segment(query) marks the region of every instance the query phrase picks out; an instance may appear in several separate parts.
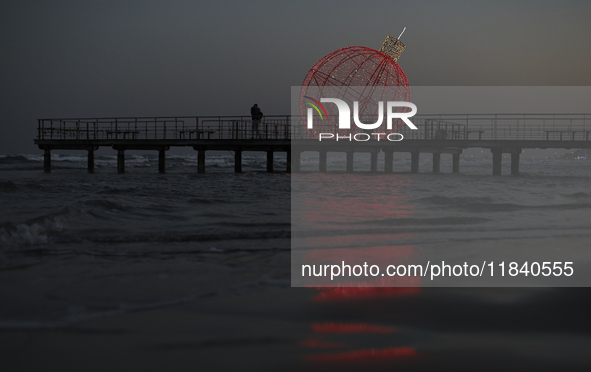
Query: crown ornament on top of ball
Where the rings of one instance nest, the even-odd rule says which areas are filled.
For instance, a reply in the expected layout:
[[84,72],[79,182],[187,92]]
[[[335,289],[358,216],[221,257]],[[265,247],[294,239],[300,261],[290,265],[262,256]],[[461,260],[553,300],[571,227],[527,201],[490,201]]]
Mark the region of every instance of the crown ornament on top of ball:
[[384,42],[379,50],[380,51],[388,55],[396,62],[405,48],[405,44],[400,41],[400,38],[404,32],[406,28],[406,26],[401,33],[397,39],[389,35]]
[[[379,50],[360,46],[353,46],[340,49],[328,54],[317,62],[309,71],[302,84],[299,106],[300,115],[305,122],[309,106],[306,97],[319,101],[323,98],[333,97],[342,99],[349,102],[359,101],[359,117],[364,117],[368,120],[373,120],[377,115],[379,101],[405,101],[410,102],[410,89],[408,81],[404,72],[397,62],[406,45],[399,40],[406,27],[397,38],[388,36]],[[306,128],[307,133],[310,138],[319,138],[320,133],[330,132],[341,135],[355,134],[364,131],[354,125],[348,130],[338,129],[338,110],[335,104],[328,103],[323,106],[326,110],[326,118],[315,119],[313,129]],[[397,126],[383,132],[392,133],[398,130]]]

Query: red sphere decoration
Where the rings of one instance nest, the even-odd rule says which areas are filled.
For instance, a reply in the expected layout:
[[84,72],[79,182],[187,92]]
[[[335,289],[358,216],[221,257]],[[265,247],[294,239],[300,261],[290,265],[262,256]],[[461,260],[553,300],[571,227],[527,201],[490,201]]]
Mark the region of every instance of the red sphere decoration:
[[[378,106],[378,101],[410,101],[410,90],[407,79],[402,69],[392,57],[384,52],[361,46],[354,46],[337,50],[329,54],[316,63],[310,70],[303,81],[300,94],[299,109],[302,119],[306,118],[308,106],[304,97],[309,97],[319,100],[329,90],[333,97],[338,97],[350,102],[359,101],[359,116],[366,118],[377,118]],[[328,103],[324,105],[328,120],[315,120],[313,129],[306,129],[310,138],[318,138],[319,133],[336,133],[343,135],[359,133],[364,131],[352,123],[350,130],[338,130],[338,110],[335,104]],[[379,129],[383,133],[394,133],[400,124],[395,122],[391,130]],[[390,87],[382,89],[373,89],[373,87]]]

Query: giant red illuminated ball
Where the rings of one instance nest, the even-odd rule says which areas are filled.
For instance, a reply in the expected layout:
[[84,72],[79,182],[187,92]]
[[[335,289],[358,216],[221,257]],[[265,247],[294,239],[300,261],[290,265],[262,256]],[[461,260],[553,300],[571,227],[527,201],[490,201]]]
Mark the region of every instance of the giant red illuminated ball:
[[[384,52],[361,46],[353,46],[334,51],[320,60],[310,69],[303,82],[300,94],[299,109],[301,117],[306,118],[308,106],[306,97],[313,98],[319,101],[324,92],[330,91],[332,95],[336,90],[339,96],[350,102],[355,101],[360,101],[360,115],[370,119],[377,116],[377,109],[378,101],[410,101],[410,90],[407,78],[402,69],[392,57]],[[328,116],[325,120],[315,119],[313,129],[306,129],[310,138],[318,138],[318,133],[333,132],[338,131],[342,135],[359,133],[364,131],[352,123],[350,130],[338,130],[338,110],[335,104],[325,103],[324,107]],[[380,128],[380,132],[393,133],[402,122],[397,122],[390,131]],[[391,87],[387,89],[373,89],[373,87]],[[401,49],[395,57],[401,54]]]

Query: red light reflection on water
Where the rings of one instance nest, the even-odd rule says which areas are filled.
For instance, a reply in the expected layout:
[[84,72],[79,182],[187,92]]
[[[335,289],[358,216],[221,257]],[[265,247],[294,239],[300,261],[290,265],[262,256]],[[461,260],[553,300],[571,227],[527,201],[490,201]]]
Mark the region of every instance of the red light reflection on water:
[[[298,227],[312,233],[298,238],[299,246],[319,248],[303,252],[299,259],[306,265],[340,265],[361,265],[365,264],[379,266],[380,274],[376,276],[356,275],[344,275],[336,281],[313,275],[305,278],[310,280],[308,286],[318,289],[319,293],[310,299],[314,302],[334,302],[347,306],[350,300],[365,300],[378,298],[388,301],[392,298],[420,293],[421,280],[420,276],[384,276],[387,265],[414,264],[420,257],[415,246],[403,243],[413,239],[413,235],[406,232],[401,228],[414,213],[415,206],[409,203],[410,177],[398,176],[354,177],[350,175],[313,175],[311,183],[304,188],[305,192],[298,194],[296,211],[301,214],[292,219]],[[396,328],[385,325],[354,322],[350,323],[336,322],[315,322],[311,324],[312,335],[299,344],[304,347],[315,349],[342,349],[339,351],[307,354],[302,357],[305,362],[314,363],[349,362],[397,359],[418,356],[417,350],[409,346],[383,347],[384,342],[389,342]],[[367,342],[380,346],[373,349]],[[371,338],[359,336],[370,333]],[[357,344],[361,341],[365,344],[361,347]]]
[[[302,263],[302,274],[307,286],[316,287],[420,287],[420,277],[388,276],[386,270],[389,265],[406,265],[415,263],[419,257],[414,246],[403,243],[413,239],[413,235],[399,229],[400,221],[405,221],[412,215],[415,206],[409,203],[410,178],[406,176],[381,176],[369,177],[346,175],[322,175],[312,177],[310,183],[306,182],[295,203],[302,208],[295,208],[302,214],[295,219],[297,226],[313,234],[295,238],[299,247],[316,247],[312,251],[302,252],[300,256],[295,256],[297,261]],[[365,265],[377,265],[380,273],[368,275],[366,271],[361,276],[358,272],[346,271],[346,266]],[[312,265],[308,275],[304,274],[304,265]],[[328,280],[326,273],[327,264],[331,266]],[[343,270],[338,270],[334,265],[341,265]],[[344,232],[335,235],[335,230]],[[318,271],[322,268],[324,273]]]
[[[362,349],[320,354],[307,354],[302,357],[303,361],[314,363],[325,363],[347,361],[357,361],[384,360],[417,356],[417,351],[411,347],[406,346],[402,347],[393,347],[378,349]],[[384,287],[380,288],[362,287],[340,287],[338,288],[322,288],[320,293],[312,298],[312,302],[323,301],[337,301],[345,299],[362,299],[390,297],[418,294],[421,288],[415,287],[392,288]],[[381,337],[397,332],[396,328],[377,324],[361,323],[318,322],[310,324],[312,333],[317,335],[321,334],[345,336],[349,337],[362,334],[372,334]],[[303,341],[300,345],[308,348],[321,349],[345,349],[352,340],[348,339],[349,343],[326,341],[314,336]]]
[[324,341],[320,339],[316,338],[308,338],[301,342],[300,341],[300,346],[308,348],[321,349],[337,349],[346,347],[346,344],[343,343],[333,342]]
[[299,204],[303,213],[301,223],[312,225],[313,229],[329,229],[337,227],[344,228],[343,224],[357,228],[370,226],[377,221],[381,221],[409,217],[416,206],[408,203],[410,197],[403,192],[410,188],[410,178],[406,176],[372,177],[359,177],[352,178],[352,175],[323,175],[327,179],[322,179],[322,175],[315,175],[314,181],[306,182],[306,191],[291,196],[296,196],[295,204]]
[[[354,344],[356,335],[365,334],[372,334],[378,337],[385,337],[398,331],[393,327],[379,324],[359,323],[325,322],[316,322],[311,324],[311,332],[317,335],[328,335],[333,337],[346,338],[348,343],[322,340],[318,337],[311,337],[300,343],[301,346],[314,349],[345,349]],[[409,357],[415,357],[419,355],[415,348],[407,346],[369,349],[368,348],[327,353],[313,354],[306,354],[301,357],[304,362],[316,364],[347,362],[363,362],[385,360],[396,360]],[[336,288],[317,288],[320,292],[310,300],[316,302],[335,301],[339,302],[345,300],[341,305],[346,306],[350,303],[346,300],[362,300],[380,298],[395,298],[400,296],[415,295],[421,292],[421,287],[338,287]]]
[[418,287],[336,287],[334,288],[327,288],[312,298],[313,301],[325,301],[345,299],[364,299],[399,296],[417,294],[418,294],[422,288]]
[[[373,234],[366,234],[361,233],[350,235],[350,234],[323,236],[304,238],[299,238],[310,246],[328,247],[333,246],[362,246],[370,240],[376,240],[376,236]],[[414,234],[406,233],[380,233],[378,241],[396,241],[398,242],[411,240],[414,236]]]
[[307,256],[310,260],[323,262],[331,258],[340,257],[347,263],[351,262],[356,264],[360,262],[368,261],[369,256],[374,260],[382,260],[386,259],[399,260],[406,260],[412,258],[415,254],[413,245],[400,245],[398,246],[377,246],[365,247],[343,248],[319,249],[308,253]]
[[[325,228],[334,228],[336,223],[341,223],[354,224],[406,217],[412,214],[414,206],[408,205],[402,205],[400,201],[406,201],[406,198],[389,198],[384,197],[378,198],[372,203],[360,203],[358,199],[330,200],[326,201],[310,200],[316,210],[307,213],[307,221],[315,224],[316,227]],[[375,220],[367,218],[374,217],[378,218]],[[394,205],[396,205],[395,209],[390,208]]]

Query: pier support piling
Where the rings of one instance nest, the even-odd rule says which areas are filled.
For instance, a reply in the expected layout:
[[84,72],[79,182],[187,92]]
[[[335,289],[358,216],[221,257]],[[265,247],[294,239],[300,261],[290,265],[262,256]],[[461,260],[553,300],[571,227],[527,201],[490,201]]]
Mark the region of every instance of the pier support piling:
[[121,174],[125,173],[125,150],[121,149],[118,149],[117,160],[117,170],[118,174]]
[[353,173],[354,152],[350,150],[346,152],[346,172],[349,173]]
[[420,152],[418,151],[413,151],[415,152],[411,152],[411,173],[418,173],[419,171],[419,158]]
[[51,171],[51,150],[49,149],[45,149],[44,152],[44,172],[46,173],[50,173]]
[[198,170],[197,168],[198,174],[202,174],[205,173],[205,150],[203,149],[198,149]]
[[515,176],[519,175],[519,164],[521,149],[518,149],[518,152],[512,152],[511,155],[511,175]]
[[327,171],[327,151],[319,151],[319,172],[324,173],[328,172]]
[[378,153],[377,151],[373,151],[372,153],[371,151],[371,172],[377,172],[377,163]]
[[433,173],[440,173],[440,162],[441,154],[439,153],[433,153]]
[[160,149],[159,152],[158,163],[158,167],[159,173],[165,173],[165,149]]
[[274,154],[272,150],[268,150],[267,153],[267,172],[273,172],[273,166]]
[[88,159],[87,163],[88,173],[94,173],[94,148],[90,148],[88,151]]
[[387,173],[392,173],[393,171],[393,151],[385,151],[384,154],[385,154],[384,161],[384,172]]
[[289,148],[286,154],[286,171],[287,173],[291,173],[292,172],[291,167],[292,169],[291,162],[292,164],[291,158],[292,160],[291,151]]
[[455,154],[452,154],[452,173],[459,173],[460,154],[457,153],[453,153]]
[[497,175],[501,175],[502,171],[502,153],[503,155],[502,149],[496,148],[491,148],[492,155],[493,161],[493,167],[492,174],[493,176]]
[[242,171],[242,149],[236,149],[235,152],[235,165],[234,169],[235,173],[241,173]]
[[[290,172],[296,173],[300,172],[301,162],[301,152],[299,151],[295,151],[291,152],[288,152],[288,167],[290,168]],[[290,159],[290,155],[291,153],[291,157]]]

